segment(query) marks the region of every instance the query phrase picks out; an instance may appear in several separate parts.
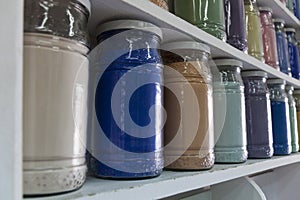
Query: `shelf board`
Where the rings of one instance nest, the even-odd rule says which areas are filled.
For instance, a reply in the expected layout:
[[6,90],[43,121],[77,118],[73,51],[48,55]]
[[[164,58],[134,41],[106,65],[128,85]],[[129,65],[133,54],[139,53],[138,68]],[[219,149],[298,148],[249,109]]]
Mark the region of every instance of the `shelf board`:
[[279,0],[258,0],[258,4],[259,6],[270,7],[273,11],[273,18],[279,18],[284,19],[288,27],[293,27],[297,29],[300,28],[300,22],[297,17],[295,17],[293,13]]
[[[244,69],[257,69],[265,71],[268,73],[270,78],[280,78],[285,80],[290,84],[295,86],[295,88],[300,88],[300,81],[290,77],[281,72],[278,71],[254,58],[240,51],[235,48],[208,34],[197,27],[174,15],[160,8],[154,4],[146,0],[112,0],[108,1],[104,0],[92,0],[92,16],[90,24],[90,31],[92,34],[92,38],[95,38],[96,30],[97,25],[109,20],[122,19],[138,19],[147,21],[157,25],[163,29],[164,37],[164,42],[184,40],[196,40],[207,44],[211,47],[212,57],[215,58],[221,57],[236,58],[244,63]],[[282,6],[276,0],[275,2],[277,6]],[[274,0],[263,0],[270,2]],[[285,8],[279,7],[285,11]]]
[[212,170],[196,172],[180,172],[164,171],[162,175],[156,178],[144,180],[126,181],[104,180],[91,177],[88,177],[86,184],[79,190],[72,193],[67,194],[41,198],[34,198],[31,200],[64,200],[68,199],[87,200],[110,199],[158,199],[197,189],[246,176],[262,172],[276,168],[300,162],[300,152],[289,156],[277,157],[273,157],[272,159],[260,160],[249,160],[245,163],[236,165],[215,165]]

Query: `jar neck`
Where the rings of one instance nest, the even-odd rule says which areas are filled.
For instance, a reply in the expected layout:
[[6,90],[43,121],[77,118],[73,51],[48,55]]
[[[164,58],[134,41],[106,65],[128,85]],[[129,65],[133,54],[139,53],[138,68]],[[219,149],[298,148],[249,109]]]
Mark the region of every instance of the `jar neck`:
[[285,84],[270,84],[272,85],[267,85],[269,86],[270,96],[271,99],[277,101],[285,101],[287,97],[287,95],[285,91]]
[[213,75],[215,84],[216,83],[220,83],[224,85],[230,85],[243,86],[243,82],[241,76],[241,68],[238,66],[218,66],[218,70],[214,70]]

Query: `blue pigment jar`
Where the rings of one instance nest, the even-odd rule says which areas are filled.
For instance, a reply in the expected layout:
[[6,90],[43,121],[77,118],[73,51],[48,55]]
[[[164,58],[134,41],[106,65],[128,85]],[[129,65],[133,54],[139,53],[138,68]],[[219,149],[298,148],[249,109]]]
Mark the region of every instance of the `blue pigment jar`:
[[289,56],[291,68],[292,77],[299,79],[299,55],[298,44],[295,35],[296,32],[295,29],[291,28],[288,28],[284,29],[287,35],[288,46]]
[[289,111],[289,107],[287,95],[285,91],[285,86],[286,82],[281,79],[269,79],[267,82],[269,87],[271,103],[272,124],[273,132],[273,139],[274,155],[286,155],[290,154],[292,150],[291,141],[290,118]]
[[134,20],[118,20],[103,24],[98,27],[98,45],[90,55],[92,64],[91,69],[91,85],[90,98],[92,117],[90,126],[91,128],[88,140],[89,162],[89,169],[91,173],[98,177],[122,179],[131,179],[153,177],[160,175],[164,165],[162,148],[163,142],[162,136],[163,122],[163,67],[159,51],[160,43],[162,39],[162,31],[156,26],[146,22]]
[[276,35],[277,49],[280,71],[291,76],[291,71],[289,59],[289,53],[288,49],[287,36],[284,30],[285,21],[281,19],[273,19],[273,20],[275,27]]

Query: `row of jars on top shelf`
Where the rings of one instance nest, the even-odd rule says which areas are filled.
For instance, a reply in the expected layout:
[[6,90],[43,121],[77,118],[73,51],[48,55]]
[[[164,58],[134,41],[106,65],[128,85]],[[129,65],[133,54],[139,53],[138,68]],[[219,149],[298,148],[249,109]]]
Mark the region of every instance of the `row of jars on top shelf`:
[[[276,69],[281,71],[299,80],[299,51],[295,35],[296,31],[292,28],[285,28],[285,22],[281,19],[272,19],[272,9],[267,7],[257,7],[256,0],[218,0],[214,1],[204,0],[173,0],[174,13],[205,31],[226,42],[240,50],[262,61]],[[295,12],[296,16],[299,16],[298,0],[292,0],[296,2],[291,4],[295,6],[294,7],[289,3],[286,5]]]
[[220,59],[209,63],[210,47],[195,41],[185,41],[163,44],[162,32],[159,27],[144,21],[123,19],[100,24],[96,33],[98,45],[90,51],[89,36],[87,28],[91,7],[89,0],[45,0],[41,1],[25,0],[24,49],[23,146],[23,189],[25,195],[44,195],[76,190],[84,184],[88,163],[90,174],[103,178],[132,179],[160,176],[164,167],[177,170],[195,170],[210,169],[215,161],[221,163],[237,163],[246,161],[248,154],[250,158],[268,158],[275,154],[286,155],[298,150],[296,123],[295,111],[294,104],[290,95],[291,100],[289,105],[283,80],[269,80],[269,93],[266,82],[267,74],[261,71],[246,71],[241,75],[242,62],[230,59]]
[[299,20],[300,18],[300,7],[299,0],[279,0],[297,17]]

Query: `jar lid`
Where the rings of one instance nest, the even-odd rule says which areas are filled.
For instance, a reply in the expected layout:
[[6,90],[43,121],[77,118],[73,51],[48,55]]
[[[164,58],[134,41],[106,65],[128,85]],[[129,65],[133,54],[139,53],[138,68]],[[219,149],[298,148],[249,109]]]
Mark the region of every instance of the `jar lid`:
[[285,21],[284,20],[279,18],[276,18],[272,20],[274,23],[281,23],[285,24]]
[[294,94],[300,94],[300,89],[295,89],[294,92]]
[[259,7],[259,11],[265,11],[273,13],[273,10],[271,8],[267,7]]
[[263,77],[267,78],[268,76],[268,74],[266,72],[262,71],[243,71],[242,73],[242,77]]
[[287,85],[286,88],[286,90],[294,90],[294,86],[290,85]]
[[210,54],[210,50],[209,46],[206,45],[202,43],[190,41],[181,41],[177,42],[174,42],[166,43],[161,46],[161,49],[166,50],[170,50],[187,49],[191,49],[200,50]]
[[91,13],[91,5],[90,0],[77,0],[78,2],[82,4],[85,8],[88,8],[86,9],[90,12],[88,13]]
[[243,68],[243,63],[240,61],[233,59],[217,59],[213,60],[216,65],[219,66],[238,66],[242,68]]
[[163,36],[162,31],[159,27],[154,25],[154,24],[148,22],[137,20],[116,20],[114,21],[107,22],[103,24],[100,24],[97,29],[97,35],[99,35],[104,32],[112,30],[125,29],[136,29],[145,31],[153,33],[160,37],[162,39]]
[[297,31],[293,28],[285,28],[284,31],[287,32],[295,32]]
[[268,79],[267,82],[267,84],[271,84],[269,85],[274,84],[286,84],[286,81],[282,79]]

